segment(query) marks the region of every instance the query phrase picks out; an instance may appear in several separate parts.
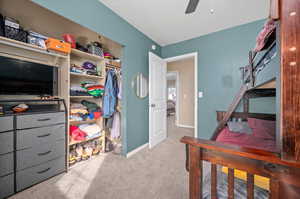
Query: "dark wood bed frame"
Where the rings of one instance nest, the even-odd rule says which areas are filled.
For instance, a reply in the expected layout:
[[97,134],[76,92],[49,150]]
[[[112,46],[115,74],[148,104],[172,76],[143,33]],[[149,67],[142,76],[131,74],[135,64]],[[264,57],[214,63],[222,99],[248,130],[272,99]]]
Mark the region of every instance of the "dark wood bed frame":
[[[269,198],[274,199],[296,199],[300,198],[300,0],[271,0],[270,17],[278,21],[279,26],[278,37],[280,48],[280,78],[275,80],[281,84],[276,89],[276,93],[280,100],[280,111],[275,115],[269,114],[249,113],[249,98],[266,95],[271,96],[273,91],[269,90],[264,92],[256,90],[253,74],[253,64],[250,60],[250,83],[243,85],[227,112],[217,111],[218,126],[213,134],[211,140],[198,139],[191,137],[182,137],[181,142],[186,144],[187,152],[187,159],[186,166],[189,173],[189,199],[198,199],[202,198],[202,161],[207,161],[211,163],[211,199],[217,199],[217,165],[225,166],[229,168],[228,173],[228,198],[234,198],[234,169],[238,169],[247,172],[247,199],[254,199],[254,175],[258,175],[266,177],[270,179],[270,193]],[[277,143],[280,153],[272,153],[267,151],[232,145],[220,143],[214,141],[227,122],[231,117],[246,118],[251,117],[269,120],[276,120],[278,128],[277,131]],[[243,100],[244,104],[244,112],[240,113],[234,112],[235,108]],[[254,56],[252,52],[248,55],[251,61]]]

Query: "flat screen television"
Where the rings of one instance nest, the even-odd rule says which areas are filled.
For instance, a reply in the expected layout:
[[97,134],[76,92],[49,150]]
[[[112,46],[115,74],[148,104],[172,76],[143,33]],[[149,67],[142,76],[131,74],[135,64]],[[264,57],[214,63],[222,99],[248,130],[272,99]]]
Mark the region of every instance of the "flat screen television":
[[34,63],[0,56],[0,95],[44,95],[57,96],[57,85],[58,69],[55,67],[47,65]]

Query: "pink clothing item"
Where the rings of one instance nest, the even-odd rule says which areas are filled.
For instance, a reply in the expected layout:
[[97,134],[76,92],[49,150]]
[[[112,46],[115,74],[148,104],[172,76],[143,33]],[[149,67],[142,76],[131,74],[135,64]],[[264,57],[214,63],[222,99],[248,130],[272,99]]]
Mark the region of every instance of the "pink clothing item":
[[70,136],[72,140],[77,141],[82,141],[86,139],[84,138],[88,135],[86,133],[80,130],[77,126],[72,126],[71,124],[70,129]]
[[256,41],[256,45],[254,49],[255,52],[262,51],[265,46],[269,37],[275,30],[276,26],[274,21],[273,20],[269,20],[265,23],[264,27],[257,37]]
[[231,132],[226,126],[221,132],[217,138],[216,142],[223,142],[221,143],[236,145],[244,147],[253,148],[267,151],[272,152],[279,152],[276,148],[276,143],[275,138],[273,139],[264,139],[260,137],[253,136],[252,134],[237,133]]
[[276,135],[276,122],[274,121],[265,120],[253,118],[248,118],[248,123],[250,127],[253,131],[253,135],[256,137],[262,138],[265,139],[275,139]]

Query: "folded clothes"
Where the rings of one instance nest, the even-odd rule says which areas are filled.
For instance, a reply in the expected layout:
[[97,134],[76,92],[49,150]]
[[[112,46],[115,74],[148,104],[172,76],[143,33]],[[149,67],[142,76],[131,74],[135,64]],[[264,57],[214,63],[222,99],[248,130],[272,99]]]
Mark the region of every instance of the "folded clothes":
[[88,94],[95,97],[100,97],[104,95],[104,90],[100,90],[96,89],[94,90],[90,90],[89,89]]
[[82,100],[81,103],[71,103],[70,106],[70,117],[69,115],[70,121],[81,121],[92,120],[100,118],[102,116],[102,112],[101,107],[96,104],[96,103],[85,100]]
[[86,92],[88,91],[81,92],[83,91],[76,91],[70,90],[70,95],[73,96],[92,96],[88,93]]
[[72,67],[70,71],[74,73],[83,74],[84,72],[84,70],[79,68]]
[[99,84],[95,84],[91,85],[93,84],[89,84],[84,87],[88,90],[99,89],[103,89],[104,91],[104,86]]
[[77,109],[86,109],[87,107],[80,103],[71,103],[70,106],[71,110],[72,108]]
[[83,108],[79,109],[72,109],[72,107],[70,111],[72,115],[73,114],[77,114],[76,113],[84,114],[88,114],[90,113],[86,110],[88,109],[81,109]]
[[71,124],[70,129],[70,136],[72,140],[77,141],[82,141],[86,139],[87,134],[79,129],[80,128],[76,126],[72,126]]
[[100,112],[93,112],[95,120],[96,119],[97,119],[101,117],[102,115],[102,113]]
[[99,133],[91,135],[92,136],[88,135],[87,136],[86,138],[89,139],[91,139],[101,136],[101,132],[99,132]]
[[100,127],[98,126],[100,125],[94,124],[83,124],[79,126],[79,129],[87,134],[88,137],[91,137],[95,135],[100,133],[101,131]]
[[72,85],[70,89],[72,91],[78,91],[82,92],[86,92],[88,91],[84,88],[78,85]]
[[81,101],[81,104],[86,107],[89,112],[92,112],[100,110],[100,107],[95,103],[85,100]]
[[70,121],[83,121],[83,118],[80,116],[79,115],[71,114],[70,117]]
[[81,86],[91,95],[95,97],[99,97],[103,96],[104,92],[104,86],[96,83],[97,82],[89,81],[83,81],[82,83],[81,81]]

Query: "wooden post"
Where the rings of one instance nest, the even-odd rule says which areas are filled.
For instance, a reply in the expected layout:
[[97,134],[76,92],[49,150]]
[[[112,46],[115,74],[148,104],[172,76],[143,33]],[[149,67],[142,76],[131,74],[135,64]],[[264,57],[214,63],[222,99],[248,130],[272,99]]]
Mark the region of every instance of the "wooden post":
[[272,199],[279,199],[279,190],[280,186],[279,185],[279,181],[273,177],[270,180],[270,193],[269,198]]
[[234,199],[234,169],[230,168],[228,168],[228,199]]
[[193,146],[189,145],[189,198],[192,199],[201,199],[202,197],[202,166],[201,153],[201,149],[198,147]]
[[283,159],[288,160],[295,160],[300,161],[300,105],[299,101],[300,83],[300,33],[299,35],[300,27],[300,0],[282,0],[280,3],[280,27],[281,35],[280,33],[281,55],[281,92],[280,123],[281,121],[280,130],[280,135],[282,138],[282,149]]
[[249,173],[247,173],[247,199],[254,199],[254,175]]
[[217,165],[215,164],[211,164],[211,199],[217,199]]

